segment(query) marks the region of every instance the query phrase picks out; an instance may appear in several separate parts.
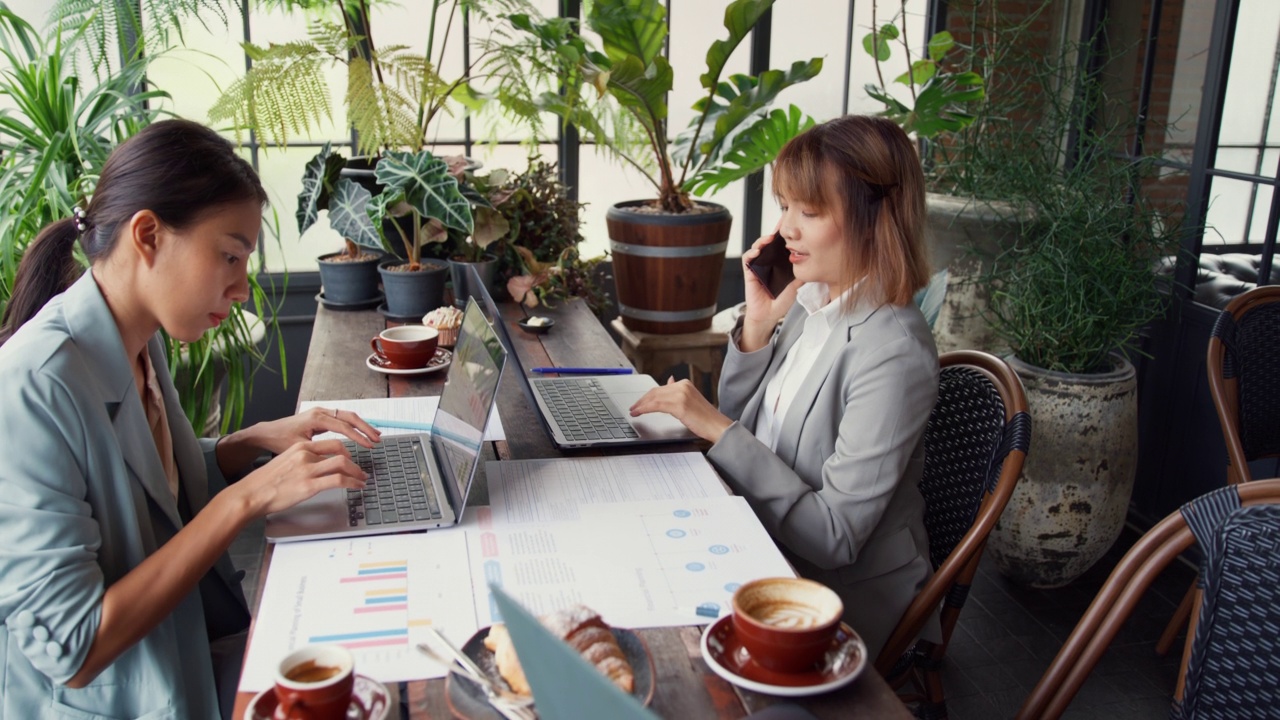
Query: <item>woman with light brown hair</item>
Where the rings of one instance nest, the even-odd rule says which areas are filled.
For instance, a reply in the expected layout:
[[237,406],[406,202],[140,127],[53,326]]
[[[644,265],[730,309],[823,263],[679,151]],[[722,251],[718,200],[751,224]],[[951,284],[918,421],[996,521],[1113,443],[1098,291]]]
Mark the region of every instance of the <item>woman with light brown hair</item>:
[[[713,445],[707,455],[734,491],[744,496],[800,573],[834,588],[845,603],[845,620],[864,638],[873,659],[902,614],[931,573],[919,483],[923,467],[923,432],[938,391],[938,355],[927,323],[912,298],[927,282],[929,271],[923,242],[924,186],[920,162],[912,142],[897,125],[881,117],[845,116],[811,128],[785,145],[774,164],[774,192],[783,212],[775,233],[759,238],[742,257],[746,299],[745,312],[732,334],[720,384],[720,409],[713,407],[688,380],[653,389],[632,407],[632,415],[661,411],[672,414]],[[774,298],[747,266],[770,243],[784,242],[796,279]],[[936,621],[924,635],[937,635]]]

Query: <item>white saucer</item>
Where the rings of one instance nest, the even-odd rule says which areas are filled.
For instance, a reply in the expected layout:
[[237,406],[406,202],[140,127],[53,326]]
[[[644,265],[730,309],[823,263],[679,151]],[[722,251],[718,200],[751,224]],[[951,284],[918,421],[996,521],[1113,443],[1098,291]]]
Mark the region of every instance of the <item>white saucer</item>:
[[749,690],[776,696],[799,697],[828,692],[848,684],[858,677],[867,665],[865,644],[847,624],[842,623],[826,655],[814,669],[799,673],[783,673],[766,669],[756,663],[749,655],[734,632],[731,615],[726,615],[707,627],[701,639],[701,650],[703,658],[715,673],[730,683]]
[[390,366],[383,361],[374,354],[370,354],[366,360],[366,366],[373,371],[389,375],[415,375],[435,372],[448,367],[451,363],[453,354],[450,350],[443,348],[438,348],[435,355],[427,366],[420,368],[406,368]]
[[[352,720],[388,720],[397,704],[384,684],[372,678],[356,673],[350,705],[346,717]],[[274,686],[258,693],[251,701],[246,709],[243,720],[270,720],[277,705]]]

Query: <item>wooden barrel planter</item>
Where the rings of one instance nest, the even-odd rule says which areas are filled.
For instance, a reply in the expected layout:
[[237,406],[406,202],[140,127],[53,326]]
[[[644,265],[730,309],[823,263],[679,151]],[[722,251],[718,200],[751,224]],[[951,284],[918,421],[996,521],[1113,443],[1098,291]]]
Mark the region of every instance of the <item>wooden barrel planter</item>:
[[626,327],[636,331],[659,334],[691,333],[709,329],[715,314],[723,263],[732,221],[731,213],[723,206],[702,202],[709,212],[680,214],[650,213],[632,209],[648,205],[649,201],[631,201],[612,205],[606,215],[611,249],[619,312]]

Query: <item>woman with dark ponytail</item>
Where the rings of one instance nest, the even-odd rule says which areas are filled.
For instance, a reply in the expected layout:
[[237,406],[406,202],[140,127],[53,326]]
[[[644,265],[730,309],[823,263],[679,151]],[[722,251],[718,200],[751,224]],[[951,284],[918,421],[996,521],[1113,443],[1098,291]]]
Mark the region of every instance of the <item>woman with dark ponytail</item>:
[[[248,611],[226,552],[236,534],[250,522],[334,487],[360,488],[366,478],[337,440],[312,441],[315,434],[336,430],[367,448],[379,439],[377,431],[352,413],[318,410],[245,429],[216,440],[198,440],[182,412],[169,374],[158,329],[181,341],[193,342],[226,318],[233,304],[248,300],[247,266],[257,244],[266,194],[251,167],[218,134],[196,123],[173,119],[151,125],[113,151],[86,206],[41,231],[24,255],[0,332],[0,444],[0,579],[1,717],[218,718],[231,713]],[[92,267],[83,272],[72,255],[77,239]],[[265,451],[276,455],[256,471],[251,463]]]
[[[732,333],[720,381],[719,408],[712,406],[688,380],[655,388],[633,405],[632,414],[668,411],[713,445],[707,455],[730,487],[746,499],[801,575],[832,587],[844,602],[844,619],[863,637],[874,660],[901,616],[931,574],[922,497],[917,487],[923,472],[923,433],[938,392],[938,358],[930,329],[912,298],[930,276],[923,238],[925,208],[923,172],[914,144],[896,124],[886,118],[848,115],[809,128],[782,147],[773,166],[773,190],[783,213],[775,232],[758,239],[742,256],[746,301],[742,320]],[[747,266],[767,245],[783,243],[796,279],[774,297]],[[941,640],[936,615],[923,633],[927,640]]]

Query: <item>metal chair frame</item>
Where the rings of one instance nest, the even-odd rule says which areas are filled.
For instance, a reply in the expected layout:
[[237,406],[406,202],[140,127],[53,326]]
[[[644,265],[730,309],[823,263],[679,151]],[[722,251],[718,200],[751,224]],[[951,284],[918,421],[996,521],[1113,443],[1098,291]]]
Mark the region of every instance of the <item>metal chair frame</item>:
[[[1189,548],[1196,540],[1184,514],[1184,509],[1194,513],[1196,503],[1213,502],[1215,493],[1237,493],[1242,506],[1280,503],[1280,478],[1229,486],[1197,499],[1166,517],[1140,538],[1119,562],[1016,716],[1020,720],[1054,720],[1062,715],[1142,596],[1159,574],[1180,554]],[[1185,658],[1173,699],[1176,703],[1182,700],[1187,667]],[[1195,637],[1195,625],[1193,621],[1189,636]]]
[[[910,681],[918,692],[904,696],[904,700],[920,702],[916,713],[929,717],[946,717],[945,698],[939,670],[980,560],[988,536],[1011,497],[1029,447],[1031,421],[1021,380],[1005,362],[989,354],[975,351],[956,351],[943,354],[939,361],[943,374],[958,368],[978,375],[990,382],[1004,406],[1004,427],[991,448],[983,488],[973,496],[975,502],[968,528],[937,566],[933,575],[907,609],[876,660],[876,669],[899,691]],[[937,644],[915,639],[941,605],[942,642]],[[937,539],[930,537],[935,563],[938,557]],[[926,430],[926,467],[931,462],[927,451],[929,430]]]
[[[1261,286],[1237,296],[1224,309],[1216,322],[1207,348],[1206,369],[1210,392],[1220,423],[1227,452],[1227,483],[1232,484],[1251,481],[1252,477],[1248,463],[1253,460],[1280,455],[1280,447],[1255,448],[1255,453],[1248,452],[1242,440],[1241,404],[1239,380],[1242,362],[1234,348],[1237,338],[1237,329],[1251,312],[1265,308],[1264,312],[1280,312],[1280,306],[1272,308],[1266,306],[1280,302],[1280,286]],[[1156,652],[1162,656],[1170,650],[1179,632],[1187,623],[1194,600],[1194,584],[1186,593],[1156,645]],[[1276,352],[1280,355],[1280,334],[1275,337]],[[1280,406],[1280,396],[1270,400]]]

